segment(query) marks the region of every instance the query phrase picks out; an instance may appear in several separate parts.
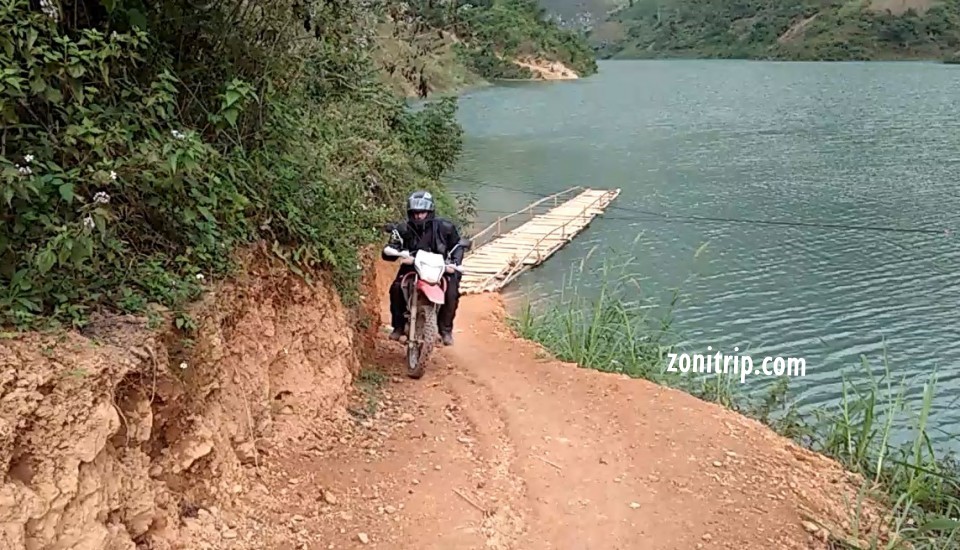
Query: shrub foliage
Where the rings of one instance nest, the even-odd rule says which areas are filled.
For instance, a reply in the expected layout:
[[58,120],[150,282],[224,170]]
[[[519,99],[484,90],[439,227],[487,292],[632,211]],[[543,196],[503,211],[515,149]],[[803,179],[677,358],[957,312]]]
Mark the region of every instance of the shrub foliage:
[[359,274],[358,251],[378,237],[377,225],[396,211],[403,195],[418,186],[442,192],[437,179],[455,162],[461,145],[453,100],[441,100],[413,112],[378,81],[369,53],[380,4],[347,0],[242,2],[238,0],[61,0],[0,0],[0,195],[4,204],[0,232],[0,322],[23,327],[50,319],[81,325],[92,308],[103,306],[122,311],[139,311],[152,301],[174,308],[197,295],[204,281],[229,272],[234,248],[263,238],[298,272],[327,267],[348,297]]

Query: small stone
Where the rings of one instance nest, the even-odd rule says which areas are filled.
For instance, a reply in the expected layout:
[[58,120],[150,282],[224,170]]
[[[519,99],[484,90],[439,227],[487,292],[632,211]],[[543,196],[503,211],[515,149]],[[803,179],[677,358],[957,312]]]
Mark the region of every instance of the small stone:
[[409,413],[404,413],[399,417],[399,421],[402,422],[413,422],[415,419],[413,415]]
[[338,501],[336,497],[332,492],[328,491],[323,491],[323,498],[326,503],[332,505],[336,505]]
[[705,541],[709,541],[712,540],[712,535],[708,533],[704,533],[701,538]]
[[441,466],[439,465],[437,465],[433,468],[438,471],[442,470],[441,469]]
[[360,542],[364,544],[368,544],[369,542],[369,538],[367,534],[362,532],[357,534],[357,536]]
[[388,514],[393,514],[397,511],[396,507],[395,507],[391,505],[388,505],[384,507],[384,511]]
[[237,538],[237,533],[235,530],[229,529],[222,533],[222,537],[225,539],[233,539]]
[[241,464],[255,464],[257,460],[258,452],[253,441],[247,441],[242,443],[241,443],[236,447],[235,452]]
[[805,520],[801,522],[804,529],[811,534],[815,534],[819,529],[817,525],[809,521]]
[[713,466],[717,467],[721,467],[723,465],[722,462],[718,461],[714,461],[713,464]]
[[632,502],[631,501],[630,506],[632,509],[636,509],[640,508],[640,504],[636,502]]

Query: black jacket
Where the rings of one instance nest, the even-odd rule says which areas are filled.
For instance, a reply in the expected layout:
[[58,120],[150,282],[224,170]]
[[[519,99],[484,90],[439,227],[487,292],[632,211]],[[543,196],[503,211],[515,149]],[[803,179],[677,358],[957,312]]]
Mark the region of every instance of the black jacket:
[[[397,229],[403,242],[396,242],[392,237],[388,245],[398,250],[407,250],[412,254],[417,250],[425,250],[429,252],[440,254],[448,261],[460,266],[465,252],[461,246],[448,259],[448,254],[458,243],[461,237],[454,223],[443,218],[434,217],[423,222],[423,231],[418,231],[415,225],[409,222],[403,222],[398,225]],[[382,259],[388,261],[396,261],[398,258],[381,253]]]

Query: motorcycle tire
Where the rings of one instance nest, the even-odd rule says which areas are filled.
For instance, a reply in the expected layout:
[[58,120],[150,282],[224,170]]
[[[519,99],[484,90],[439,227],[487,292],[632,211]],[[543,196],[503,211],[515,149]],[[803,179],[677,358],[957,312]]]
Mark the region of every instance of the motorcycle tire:
[[408,347],[408,377],[415,379],[421,378],[425,372],[426,364],[435,346],[438,337],[437,314],[437,309],[431,305],[417,307],[417,317],[415,325],[419,343],[418,345]]

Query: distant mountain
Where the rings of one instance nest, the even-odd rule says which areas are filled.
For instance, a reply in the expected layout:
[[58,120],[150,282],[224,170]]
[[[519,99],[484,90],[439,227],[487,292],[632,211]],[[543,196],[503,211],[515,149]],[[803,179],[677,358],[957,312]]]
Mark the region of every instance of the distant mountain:
[[586,29],[603,22],[607,19],[609,12],[623,5],[627,5],[629,0],[539,0],[540,5],[563,26],[571,28]]
[[[624,6],[605,21],[594,25],[589,39],[601,57],[625,58],[666,57],[765,58],[807,60],[931,59],[950,57],[960,50],[960,0],[628,0]],[[543,0],[545,4],[573,3],[577,0]]]

